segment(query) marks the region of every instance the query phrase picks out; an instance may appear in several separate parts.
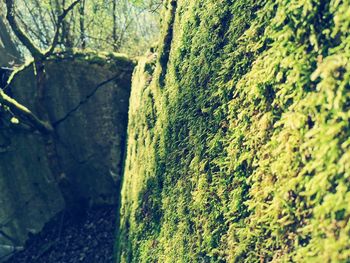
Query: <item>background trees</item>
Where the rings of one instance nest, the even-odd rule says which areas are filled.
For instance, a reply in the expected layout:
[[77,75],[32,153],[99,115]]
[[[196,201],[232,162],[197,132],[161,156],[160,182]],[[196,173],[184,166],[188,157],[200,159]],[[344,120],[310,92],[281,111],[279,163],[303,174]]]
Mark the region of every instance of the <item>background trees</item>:
[[[62,25],[57,46],[63,50],[71,48],[77,48],[110,51],[127,53],[131,55],[139,55],[143,53],[148,46],[152,45],[155,41],[159,30],[158,11],[162,4],[162,0],[82,0],[67,16]],[[57,27],[57,16],[74,1],[70,0],[15,0],[16,19],[20,25],[26,32],[35,45],[44,50],[50,47],[53,38]],[[1,3],[0,9],[5,10],[3,3]]]

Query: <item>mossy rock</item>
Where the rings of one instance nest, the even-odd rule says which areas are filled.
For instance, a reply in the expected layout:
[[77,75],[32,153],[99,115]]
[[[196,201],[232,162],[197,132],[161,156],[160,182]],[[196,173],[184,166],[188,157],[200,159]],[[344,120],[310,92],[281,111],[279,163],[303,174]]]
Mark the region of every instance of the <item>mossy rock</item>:
[[322,260],[329,262],[348,262],[350,257],[349,211],[350,185],[350,147],[349,138],[350,64],[349,3],[345,1],[192,1],[178,0],[175,13],[173,1],[166,1],[163,17],[164,28],[157,66],[151,78],[144,62],[140,63],[135,72],[130,102],[127,157],[122,194],[121,222],[119,248],[120,262],[310,262]]
[[[95,53],[75,53],[70,56],[50,58],[46,63],[46,81],[44,101],[51,122],[55,129],[54,138],[60,167],[65,183],[61,183],[52,175],[42,135],[37,132],[23,130],[21,126],[21,118],[19,124],[9,124],[8,120],[2,119],[0,135],[0,147],[3,151],[0,154],[0,225],[5,220],[6,226],[0,228],[14,239],[17,245],[22,245],[26,239],[29,232],[38,232],[48,220],[64,208],[73,208],[83,203],[88,206],[110,204],[115,204],[118,200],[118,191],[121,178],[122,162],[124,154],[129,97],[132,73],[135,63],[123,55],[102,55]],[[7,92],[20,103],[24,105],[36,114],[36,89],[34,72],[32,64],[28,64],[22,71],[15,75]],[[62,194],[68,187],[72,196],[68,197]]]

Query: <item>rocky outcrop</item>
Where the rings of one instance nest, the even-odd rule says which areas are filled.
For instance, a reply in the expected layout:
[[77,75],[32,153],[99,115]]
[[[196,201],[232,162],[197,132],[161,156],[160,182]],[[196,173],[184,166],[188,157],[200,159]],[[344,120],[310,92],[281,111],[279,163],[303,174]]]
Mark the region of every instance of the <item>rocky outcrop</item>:
[[127,155],[122,190],[121,223],[119,238],[120,262],[329,262],[349,262],[350,248],[350,127],[350,66],[349,1],[306,1],[244,0],[226,1],[204,0],[198,1],[166,0],[162,19],[163,29],[157,59],[153,62],[148,58],[139,63],[134,75],[130,102]]
[[[121,55],[86,53],[68,53],[58,55],[47,62],[45,105],[49,114],[49,118],[55,129],[54,140],[57,156],[62,173],[59,179],[52,175],[42,135],[30,129],[24,125],[10,122],[11,116],[5,112],[1,122],[0,143],[0,243],[12,246],[21,246],[26,239],[29,232],[37,233],[48,220],[67,206],[74,210],[98,204],[116,204],[118,197],[118,186],[120,182],[126,132],[128,106],[131,78],[134,63],[129,59]],[[19,102],[35,112],[36,87],[33,67],[29,65],[26,69],[19,73],[15,78],[8,93]],[[67,192],[67,188],[72,196],[63,198],[62,191]]]

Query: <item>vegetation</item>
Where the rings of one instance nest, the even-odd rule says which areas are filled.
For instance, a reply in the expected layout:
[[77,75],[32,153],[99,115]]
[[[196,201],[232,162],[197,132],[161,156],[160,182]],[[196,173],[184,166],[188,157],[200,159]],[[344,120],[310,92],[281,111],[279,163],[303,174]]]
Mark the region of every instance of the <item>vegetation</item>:
[[321,260],[328,262],[348,262],[350,258],[350,198],[350,129],[349,125],[350,99],[350,2],[338,0],[288,0],[202,1],[168,0],[163,16],[163,41],[158,52],[158,58],[150,54],[140,62],[134,76],[129,115],[128,147],[122,196],[121,221],[119,248],[121,262],[314,262]]
[[[102,1],[92,0],[80,0],[77,6],[68,13],[66,19],[62,21],[62,25],[59,32],[58,45],[61,49],[81,48],[82,49],[88,48],[96,50],[112,51],[117,52],[124,52],[130,55],[138,55],[143,54],[148,46],[156,40],[159,26],[158,12],[162,4],[162,0],[106,0]],[[50,47],[57,27],[59,22],[57,18],[69,6],[75,1],[67,0],[31,0],[27,1],[15,0],[16,18],[19,24],[26,32],[35,45],[44,50]],[[0,8],[6,10],[1,2]]]
[[[158,36],[158,16],[162,17],[160,43],[140,59],[134,73],[129,112],[128,140],[121,197],[120,219],[116,247],[119,262],[312,262],[323,260],[329,262],[350,262],[350,2],[343,0],[187,0],[27,0],[2,0],[0,10],[6,10],[6,23],[23,54],[32,58],[36,81],[33,109],[21,104],[12,98],[5,87],[0,87],[0,100],[1,112],[12,117],[4,120],[19,128],[25,123],[31,134],[39,131],[49,168],[67,204],[78,197],[76,188],[61,186],[66,177],[57,148],[57,126],[95,94],[98,88],[114,78],[103,82],[58,120],[54,121],[48,107],[46,66],[52,61],[72,58],[83,63],[109,66],[115,62],[117,71],[127,67],[129,73],[134,64],[133,60],[113,52],[125,52],[135,57],[151,46]],[[117,142],[114,137],[109,140],[123,150],[123,139]],[[109,115],[100,117],[101,121],[112,119]],[[109,170],[119,183],[119,175]],[[80,163],[89,163],[92,155]],[[0,35],[7,33],[2,25]],[[5,17],[5,12],[0,15],[0,23]],[[72,210],[80,207],[77,201]]]

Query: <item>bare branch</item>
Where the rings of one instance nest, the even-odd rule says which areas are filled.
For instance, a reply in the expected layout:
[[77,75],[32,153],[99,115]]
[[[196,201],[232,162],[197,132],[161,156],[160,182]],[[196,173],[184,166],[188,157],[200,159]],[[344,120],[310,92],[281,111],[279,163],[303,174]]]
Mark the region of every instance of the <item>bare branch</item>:
[[[37,31],[40,32],[41,30],[40,31],[40,26],[38,22],[37,18],[34,13],[33,8],[30,7],[28,1],[24,1],[24,4],[26,8],[32,19],[32,21],[36,27]],[[23,24],[25,24],[23,19],[21,15],[20,16],[20,12],[18,12],[17,17],[21,19]],[[26,27],[29,28],[29,26]]]
[[42,121],[34,114],[27,108],[13,99],[6,95],[2,89],[0,89],[0,102],[1,104],[6,106],[15,114],[21,117],[30,122],[33,126],[35,128],[39,131],[43,133],[49,133],[53,132],[53,128],[52,127],[49,123]]
[[76,0],[67,8],[63,10],[62,14],[58,16],[57,20],[57,24],[56,29],[51,47],[48,50],[44,55],[46,57],[50,56],[53,52],[58,43],[59,37],[59,32],[63,22],[65,18],[68,14],[81,0]]
[[43,59],[43,55],[39,48],[34,45],[29,38],[21,29],[16,21],[15,16],[14,0],[5,0],[7,11],[6,17],[13,31],[18,38],[23,44],[30,52],[35,59]]
[[44,45],[48,46],[49,44],[46,39],[45,36],[42,36],[30,27],[27,24],[22,17],[18,14],[17,16],[19,20],[19,21],[27,32],[30,33],[40,41],[42,45]]
[[15,11],[14,0],[5,0],[6,5],[7,9],[7,13],[6,17],[13,31],[18,38],[22,43],[31,53],[35,60],[43,60],[51,55],[56,47],[58,43],[60,29],[65,18],[68,14],[81,0],[76,0],[70,5],[58,16],[56,29],[52,43],[48,50],[44,54],[39,48],[34,45],[26,34],[22,31],[15,18]]

